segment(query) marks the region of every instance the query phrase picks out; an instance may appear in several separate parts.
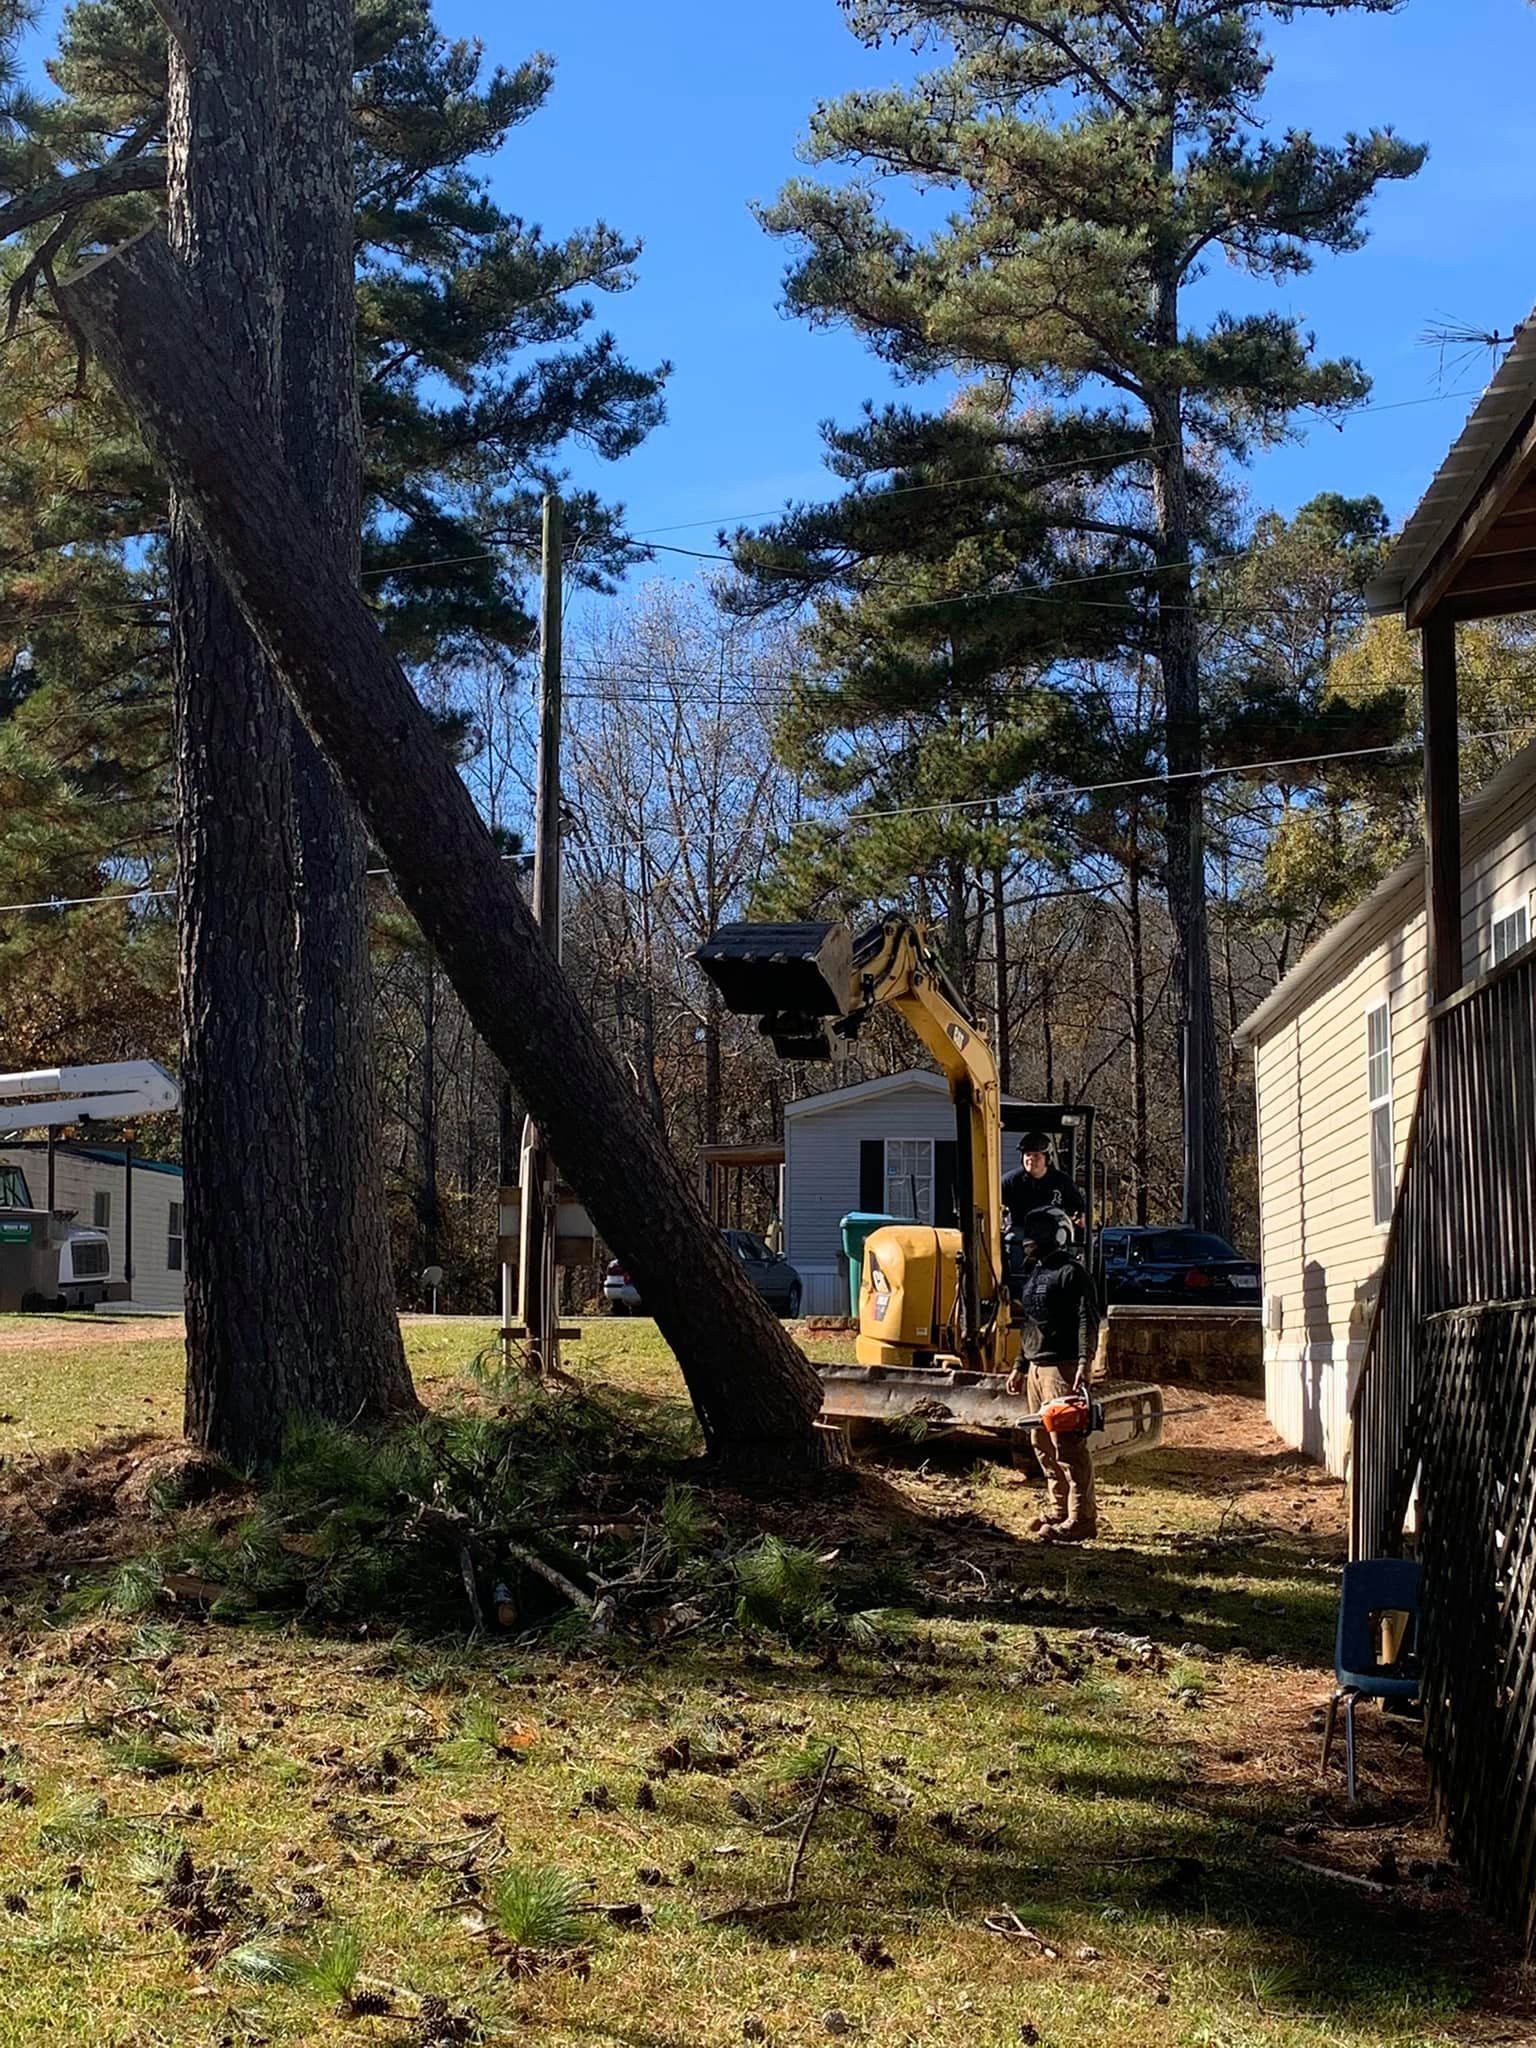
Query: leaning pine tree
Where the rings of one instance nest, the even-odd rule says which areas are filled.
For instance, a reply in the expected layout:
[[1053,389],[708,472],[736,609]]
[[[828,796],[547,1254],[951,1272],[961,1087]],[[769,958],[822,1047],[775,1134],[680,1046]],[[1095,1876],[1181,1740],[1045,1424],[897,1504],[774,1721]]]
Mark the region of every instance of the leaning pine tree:
[[[1154,640],[1166,698],[1167,886],[1178,942],[1185,1031],[1185,1204],[1192,1221],[1221,1229],[1226,1208],[1208,943],[1201,797],[1202,725],[1195,585],[1203,478],[1193,459],[1242,461],[1310,409],[1343,410],[1364,398],[1368,380],[1354,361],[1318,359],[1300,323],[1278,310],[1192,319],[1189,299],[1216,254],[1264,282],[1280,283],[1309,269],[1315,253],[1360,247],[1364,207],[1382,181],[1412,176],[1425,152],[1377,130],[1328,146],[1299,131],[1271,141],[1261,127],[1266,19],[1289,20],[1296,5],[1244,0],[1212,9],[1129,0],[1091,8],[1066,0],[843,0],[852,30],[866,43],[943,49],[944,64],[909,88],[854,94],[816,109],[806,152],[813,163],[846,166],[855,176],[835,185],[795,180],[764,215],[766,227],[799,246],[786,291],[791,308],[815,322],[849,324],[906,378],[951,372],[1085,413],[1102,440],[1100,473],[1140,495],[1139,530],[1154,577]],[[914,235],[882,211],[878,187],[893,178],[945,190],[953,204],[944,226]],[[1394,12],[1400,0],[1331,0],[1326,11]]]
[[[167,545],[167,493],[105,380],[85,367],[48,286],[60,269],[155,218],[166,208],[209,319],[272,380],[273,422],[329,532],[362,573],[393,645],[412,664],[515,663],[535,634],[521,562],[570,436],[612,459],[628,452],[660,417],[664,372],[635,369],[592,324],[591,292],[625,289],[638,248],[603,225],[554,241],[490,201],[478,168],[550,92],[548,60],[487,72],[477,46],[446,41],[420,0],[273,0],[239,9],[179,5],[172,62],[163,11],[147,0],[81,0],[66,16],[45,102],[0,68],[0,266],[13,323],[0,408],[0,607],[11,624],[0,643],[0,798],[12,766],[26,805],[0,806],[0,875],[22,863],[26,899],[166,882],[173,774],[179,791],[187,1158],[208,1198],[189,1220],[189,1423],[239,1458],[270,1455],[297,1407],[348,1417],[385,1412],[411,1398],[392,1308],[369,1052],[363,839],[324,762],[253,665],[247,690],[227,687],[247,666],[238,621],[214,625],[217,591],[184,584],[195,546]],[[587,492],[566,494],[584,540],[579,575],[600,584],[626,555],[615,511]],[[71,922],[117,920],[126,965],[161,912],[82,909]],[[176,572],[178,719],[170,731],[165,599]],[[0,61],[29,11],[0,0]],[[243,147],[220,152],[210,135],[223,123]]]

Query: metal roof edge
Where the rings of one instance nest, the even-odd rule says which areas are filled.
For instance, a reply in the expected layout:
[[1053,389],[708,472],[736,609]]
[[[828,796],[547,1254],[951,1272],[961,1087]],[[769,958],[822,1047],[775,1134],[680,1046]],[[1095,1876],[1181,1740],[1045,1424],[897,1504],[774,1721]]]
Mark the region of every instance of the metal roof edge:
[[[1420,845],[1379,883],[1374,891],[1310,947],[1271,992],[1237,1028],[1232,1042],[1244,1051],[1292,1016],[1325,981],[1328,969],[1355,965],[1372,944],[1403,923],[1399,899],[1407,900],[1423,877],[1424,851]],[[1536,743],[1535,739],[1509,758],[1462,810],[1462,864],[1488,848],[1513,813],[1536,807]]]
[[[77,1141],[59,1141],[55,1148],[57,1156],[81,1158],[121,1167],[125,1164],[124,1149],[85,1144]],[[153,1172],[170,1174],[184,1178],[185,1170],[181,1163],[147,1158],[135,1153],[133,1163],[134,1173]],[[47,1140],[5,1136],[0,1133],[0,1151],[46,1152]]]
[[1373,614],[1400,610],[1416,582],[1455,529],[1522,420],[1536,403],[1536,315],[1535,311],[1514,330],[1514,337],[1414,511],[1409,515],[1378,576],[1367,589],[1366,606]]
[[1308,948],[1261,1004],[1239,1025],[1233,1036],[1234,1045],[1244,1051],[1297,1011],[1317,988],[1326,984],[1328,969],[1348,958],[1351,965],[1379,939],[1385,937],[1402,922],[1401,907],[1415,892],[1415,884],[1422,880],[1424,856],[1420,846],[1386,876],[1366,898]]
[[908,1069],[894,1075],[873,1077],[869,1080],[799,1098],[785,1104],[783,1114],[786,1120],[815,1113],[820,1110],[845,1106],[851,1102],[873,1099],[915,1082],[932,1092],[948,1093],[948,1084],[939,1074],[925,1069]]

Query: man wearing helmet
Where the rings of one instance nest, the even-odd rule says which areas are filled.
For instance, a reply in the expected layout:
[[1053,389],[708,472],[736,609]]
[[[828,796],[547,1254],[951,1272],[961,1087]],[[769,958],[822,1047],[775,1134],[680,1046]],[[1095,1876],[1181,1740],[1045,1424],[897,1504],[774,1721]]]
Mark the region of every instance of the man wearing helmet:
[[[1026,1397],[1030,1411],[1040,1415],[1054,1403],[1070,1404],[1080,1394],[1085,1412],[1090,1364],[1097,1344],[1098,1308],[1090,1277],[1071,1251],[1071,1221],[1060,1208],[1039,1207],[1023,1216],[1014,1228],[1024,1256],[1014,1275],[1015,1311],[1022,1353],[1007,1382],[1009,1393]],[[1046,1506],[1030,1528],[1042,1541],[1073,1542],[1093,1539],[1097,1532],[1095,1483],[1088,1427],[1053,1429],[1040,1424],[1030,1434],[1046,1483]],[[1067,1407],[1068,1421],[1080,1419]]]

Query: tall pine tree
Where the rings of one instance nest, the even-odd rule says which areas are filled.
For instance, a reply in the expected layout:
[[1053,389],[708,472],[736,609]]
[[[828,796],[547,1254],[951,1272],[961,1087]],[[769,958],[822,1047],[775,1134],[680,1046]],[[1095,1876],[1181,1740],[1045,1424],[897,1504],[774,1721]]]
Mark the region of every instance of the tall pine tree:
[[[1135,482],[1144,502],[1139,539],[1153,582],[1153,625],[1166,709],[1167,887],[1178,939],[1185,1026],[1185,1203],[1192,1220],[1220,1229],[1225,1211],[1217,1049],[1212,1013],[1200,772],[1203,756],[1195,580],[1207,468],[1284,436],[1306,409],[1340,410],[1362,399],[1368,383],[1357,363],[1319,359],[1299,322],[1281,311],[1204,313],[1191,300],[1217,255],[1262,282],[1281,283],[1308,270],[1317,252],[1358,248],[1365,206],[1382,181],[1412,176],[1425,152],[1376,130],[1328,147],[1301,131],[1271,140],[1262,127],[1267,25],[1299,11],[1282,0],[1238,0],[1216,7],[1147,0],[843,0],[852,31],[871,48],[890,43],[943,51],[943,63],[909,88],[852,94],[815,110],[805,151],[811,162],[849,170],[843,183],[792,182],[763,218],[798,250],[786,284],[789,307],[813,322],[848,324],[906,379],[948,372],[1079,411],[1099,441],[1104,473]],[[943,192],[953,204],[943,225],[924,235],[905,227],[882,206],[881,187],[894,179]],[[1341,0],[1371,12],[1392,12],[1399,0]]]
[[[476,47],[444,41],[420,0],[366,0],[356,20],[358,79],[349,141],[345,129],[351,8],[328,0],[276,0],[267,12],[285,80],[287,142],[261,202],[285,211],[289,270],[278,421],[340,528],[362,529],[365,574],[398,647],[437,665],[468,654],[510,663],[527,651],[534,630],[517,550],[531,542],[542,492],[560,482],[559,451],[574,436],[612,458],[638,443],[659,416],[663,373],[633,370],[606,335],[591,336],[588,289],[624,289],[638,250],[603,226],[554,242],[491,203],[476,167],[549,92],[546,61],[486,76]],[[24,431],[0,522],[0,636],[26,657],[0,759],[48,770],[62,809],[75,808],[67,851],[76,877],[94,850],[98,876],[135,884],[163,877],[169,791],[164,639],[166,505],[109,392],[80,372],[45,288],[57,265],[153,216],[166,175],[166,45],[158,10],[141,0],[86,0],[68,15],[48,101],[11,93],[0,109],[0,229],[26,237],[7,257],[14,361],[28,376],[6,386]],[[292,1000],[277,986],[259,1012],[295,1010],[308,1119],[307,1239],[317,1252],[315,1286],[284,1290],[309,1300],[326,1404],[353,1414],[403,1382],[384,1262],[366,1034],[361,842],[337,803],[328,771],[286,718],[285,833],[267,815],[259,838],[277,854],[287,838],[301,889],[272,877],[273,914],[300,931]],[[586,494],[572,508],[584,531],[583,574],[601,583],[622,556],[611,511]],[[347,363],[354,218],[360,377],[355,387]],[[354,388],[362,398],[364,478],[348,481]],[[49,759],[60,704],[76,711],[71,754]],[[354,159],[357,211],[343,210],[348,179],[329,175],[339,147]],[[85,669],[104,678],[88,717],[80,688]],[[215,835],[233,805],[202,809]],[[221,1289],[271,1303],[275,1289]]]

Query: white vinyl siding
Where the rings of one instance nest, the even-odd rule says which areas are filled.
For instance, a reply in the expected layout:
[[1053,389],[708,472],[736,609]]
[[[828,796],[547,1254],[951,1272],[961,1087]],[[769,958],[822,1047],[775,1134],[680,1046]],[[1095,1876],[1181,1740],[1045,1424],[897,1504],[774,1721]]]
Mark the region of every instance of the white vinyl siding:
[[1370,1160],[1372,1219],[1379,1228],[1390,1224],[1395,1191],[1395,1155],[1392,1092],[1391,1022],[1390,1001],[1384,1001],[1368,1009],[1366,1018],[1367,1040],[1367,1085],[1370,1125]]
[[928,1224],[933,1222],[935,1141],[930,1138],[886,1138],[884,1157],[885,1212],[890,1215]]
[[955,1137],[955,1113],[945,1084],[939,1076],[916,1070],[897,1078],[890,1087],[863,1095],[858,1089],[835,1090],[788,1105],[785,1118],[784,1255],[802,1277],[805,1313],[842,1315],[848,1312],[848,1281],[840,1234],[841,1218],[861,1207],[861,1144],[897,1136],[936,1144]]
[[[1423,1050],[1428,999],[1422,883],[1405,896],[1402,922],[1330,964],[1329,978],[1270,1021],[1255,1046],[1261,1177],[1261,1250],[1263,1299],[1278,1314],[1264,1336],[1269,1420],[1286,1440],[1342,1473],[1347,1467],[1350,1402],[1367,1341],[1386,1243],[1372,1152],[1373,1132],[1384,1142],[1387,1117],[1375,1114],[1389,1101],[1394,1178],[1405,1157]],[[1491,965],[1495,920],[1525,909],[1525,943],[1533,933],[1529,907],[1536,884],[1536,817],[1504,806],[1497,818],[1468,818],[1464,824],[1463,946],[1469,976]],[[1365,1016],[1386,1001],[1390,1006],[1388,1095],[1376,1099]]]

